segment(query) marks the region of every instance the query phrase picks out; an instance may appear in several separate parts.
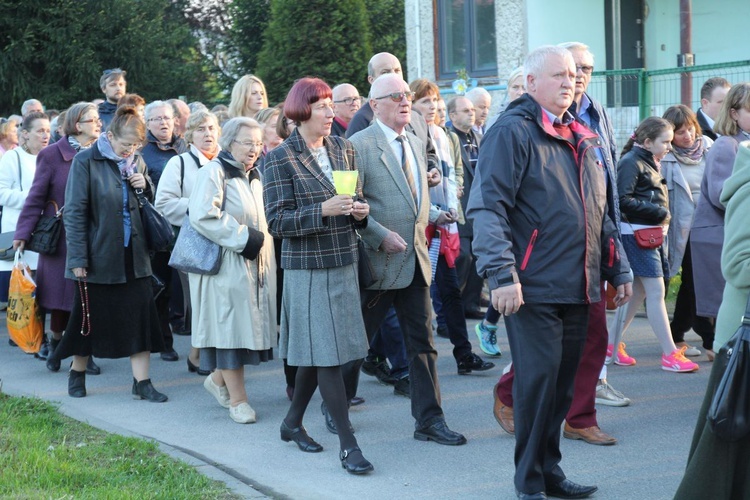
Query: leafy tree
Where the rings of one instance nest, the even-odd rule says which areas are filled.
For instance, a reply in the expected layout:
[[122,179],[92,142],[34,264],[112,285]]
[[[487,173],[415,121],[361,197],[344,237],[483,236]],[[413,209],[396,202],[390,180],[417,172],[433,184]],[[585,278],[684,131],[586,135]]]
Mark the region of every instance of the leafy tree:
[[258,57],[257,73],[264,81],[271,101],[282,101],[294,81],[304,76],[317,76],[331,84],[349,82],[361,89],[366,88],[366,65],[372,54],[364,0],[311,0],[303,2],[296,0],[271,0],[270,22],[266,31],[263,48]]
[[216,90],[214,79],[210,76],[182,12],[169,0],[26,0],[22,2],[0,0],[0,52],[0,72],[3,76],[0,91],[0,114],[18,113],[23,100],[33,97],[39,99],[48,107],[64,108],[79,100],[90,100],[102,96],[99,86],[99,77],[104,69],[120,67],[128,72],[128,90],[139,94],[148,100],[186,95],[190,99],[212,99]]
[[407,66],[406,53],[405,8],[405,0],[365,0],[369,21],[370,33],[372,44],[372,54],[383,52],[389,52],[397,57],[405,70]]
[[256,72],[258,56],[263,47],[263,36],[268,26],[271,6],[269,0],[234,0],[230,6],[229,11],[232,22],[232,28],[229,35],[230,43],[235,59],[235,79],[242,75]]

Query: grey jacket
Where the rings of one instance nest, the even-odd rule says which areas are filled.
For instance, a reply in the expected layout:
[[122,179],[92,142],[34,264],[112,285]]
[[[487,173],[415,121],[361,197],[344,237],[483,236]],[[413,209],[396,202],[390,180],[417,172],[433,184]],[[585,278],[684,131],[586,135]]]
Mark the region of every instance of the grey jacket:
[[[105,158],[95,144],[90,149],[80,152],[73,160],[65,191],[66,202],[63,219],[66,230],[67,258],[65,278],[76,279],[72,272],[72,268],[86,268],[88,282],[103,284],[126,283],[122,189],[128,189],[128,206],[131,222],[131,244],[133,255],[133,270],[136,278],[149,277],[152,273],[149,256],[135,192],[127,181],[123,180],[116,163]],[[137,156],[136,161],[137,171],[146,177],[148,187],[144,192],[150,199],[152,190],[145,163]]]
[[[379,281],[369,289],[403,289],[410,285],[414,277],[415,265],[419,265],[426,284],[431,283],[431,269],[425,232],[429,216],[430,202],[427,184],[424,145],[419,138],[409,132],[405,133],[419,165],[420,205],[416,207],[399,162],[388,143],[387,139],[377,122],[373,122],[368,128],[354,135],[350,139],[356,149],[363,195],[370,205],[369,221],[366,229],[359,231]],[[406,252],[389,256],[378,248],[390,230],[396,232],[404,239],[407,245]]]

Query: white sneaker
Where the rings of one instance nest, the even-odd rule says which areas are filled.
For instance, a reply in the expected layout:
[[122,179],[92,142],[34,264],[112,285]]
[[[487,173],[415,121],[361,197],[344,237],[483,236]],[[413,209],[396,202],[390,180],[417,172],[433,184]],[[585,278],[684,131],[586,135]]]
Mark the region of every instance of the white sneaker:
[[241,424],[254,423],[256,422],[256,413],[252,407],[246,402],[242,402],[237,406],[229,406],[229,414],[232,419],[236,422]]
[[602,380],[597,385],[596,390],[595,403],[608,406],[619,407],[630,406],[631,400],[608,384],[606,380]]
[[208,375],[203,383],[204,387],[209,393],[215,397],[217,401],[222,407],[226,408],[230,408],[230,396],[228,390],[226,386],[221,387],[216,384],[213,380],[211,375]]
[[690,345],[684,342],[679,343],[675,346],[679,348],[682,347],[686,347],[686,349],[683,354],[688,357],[696,357],[701,356],[701,352],[697,347],[693,346]]

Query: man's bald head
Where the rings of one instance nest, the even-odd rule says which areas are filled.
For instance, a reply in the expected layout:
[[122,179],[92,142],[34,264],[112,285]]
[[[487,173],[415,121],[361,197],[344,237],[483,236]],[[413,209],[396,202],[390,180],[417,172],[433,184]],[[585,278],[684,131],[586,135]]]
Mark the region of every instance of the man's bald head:
[[368,81],[372,84],[380,76],[389,73],[396,73],[402,76],[402,70],[400,62],[394,55],[386,52],[381,52],[373,56],[368,63]]
[[343,83],[336,86],[332,89],[332,93],[333,107],[336,117],[347,123],[351,120],[355,113],[360,109],[362,102],[358,90],[352,85],[348,83]]

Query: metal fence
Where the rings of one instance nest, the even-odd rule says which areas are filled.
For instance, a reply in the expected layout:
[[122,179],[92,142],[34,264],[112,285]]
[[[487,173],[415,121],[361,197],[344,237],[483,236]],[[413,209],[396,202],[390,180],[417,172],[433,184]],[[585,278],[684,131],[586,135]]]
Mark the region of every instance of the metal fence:
[[704,82],[711,77],[723,77],[733,84],[750,80],[750,60],[737,62],[655,70],[636,69],[603,71],[593,73],[587,92],[605,106],[613,122],[618,146],[622,146],[640,121],[649,116],[661,116],[669,106],[681,103],[681,89],[682,75],[687,75],[692,81],[692,95],[691,102],[685,103],[696,111],[700,106],[700,89]]

